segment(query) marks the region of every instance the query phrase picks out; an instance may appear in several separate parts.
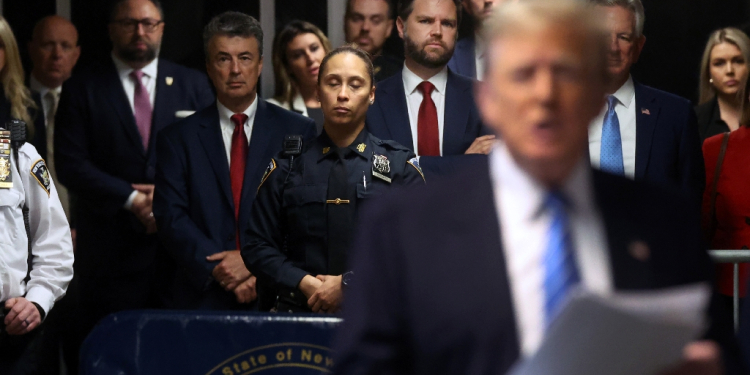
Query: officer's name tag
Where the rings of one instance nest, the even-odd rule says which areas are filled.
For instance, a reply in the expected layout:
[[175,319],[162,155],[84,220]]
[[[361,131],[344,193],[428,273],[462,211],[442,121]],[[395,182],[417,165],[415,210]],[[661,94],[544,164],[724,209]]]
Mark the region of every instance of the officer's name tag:
[[10,131],[0,131],[0,188],[12,188],[13,184],[12,183],[11,162],[10,155]]
[[373,157],[372,171],[372,175],[389,183],[393,182],[390,176],[390,162],[386,156],[382,155],[374,154]]

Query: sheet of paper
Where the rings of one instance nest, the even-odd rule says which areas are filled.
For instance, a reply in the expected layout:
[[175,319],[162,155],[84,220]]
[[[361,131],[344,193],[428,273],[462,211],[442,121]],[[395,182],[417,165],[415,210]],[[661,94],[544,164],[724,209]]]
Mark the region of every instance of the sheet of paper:
[[514,375],[607,375],[655,374],[681,359],[683,347],[702,333],[705,326],[705,314],[710,296],[710,287],[706,284],[696,284],[687,286],[656,291],[618,293],[605,297],[584,293],[574,293],[555,321],[551,324],[539,349],[534,355],[519,364],[510,372]]

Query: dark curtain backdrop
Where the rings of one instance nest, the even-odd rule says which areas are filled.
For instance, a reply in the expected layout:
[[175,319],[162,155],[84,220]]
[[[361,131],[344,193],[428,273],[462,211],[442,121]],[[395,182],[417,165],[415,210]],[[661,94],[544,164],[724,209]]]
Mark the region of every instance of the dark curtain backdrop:
[[[643,0],[646,11],[645,33],[647,40],[641,59],[634,67],[633,74],[636,79],[646,84],[693,100],[697,99],[697,88],[700,60],[708,35],[716,28],[728,26],[740,26],[750,23],[750,7],[747,0]],[[238,10],[259,18],[259,0],[162,0],[166,24],[161,57],[201,70],[205,70],[202,42],[202,28],[214,15],[227,10]],[[107,29],[109,1],[85,0],[71,0],[73,22],[79,29],[82,53],[77,70],[94,60],[108,57],[111,50]],[[42,17],[55,12],[55,0],[3,0],[3,12],[16,34],[27,72],[30,66],[28,61],[27,46],[35,22]],[[276,16],[277,28],[293,19],[303,19],[311,22],[324,30],[328,28],[326,0],[276,0]],[[385,47],[388,53],[403,56],[403,48],[395,30]],[[471,32],[471,26],[469,20],[461,26],[462,35]]]

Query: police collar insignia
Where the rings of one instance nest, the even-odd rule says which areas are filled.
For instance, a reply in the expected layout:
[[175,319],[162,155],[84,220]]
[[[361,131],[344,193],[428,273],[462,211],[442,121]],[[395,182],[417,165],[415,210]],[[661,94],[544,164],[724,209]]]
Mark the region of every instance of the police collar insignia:
[[385,155],[374,154],[373,157],[372,171],[372,175],[389,183],[393,182],[390,176],[390,162]]
[[365,151],[366,147],[367,146],[363,143],[361,143],[357,146],[357,150],[361,153],[363,153]]
[[31,169],[31,173],[35,178],[38,182],[41,187],[46,191],[49,197],[50,191],[51,181],[48,169],[43,159],[38,159],[33,165]]
[[325,154],[326,154],[330,151],[330,147],[325,147],[322,149],[322,153]]

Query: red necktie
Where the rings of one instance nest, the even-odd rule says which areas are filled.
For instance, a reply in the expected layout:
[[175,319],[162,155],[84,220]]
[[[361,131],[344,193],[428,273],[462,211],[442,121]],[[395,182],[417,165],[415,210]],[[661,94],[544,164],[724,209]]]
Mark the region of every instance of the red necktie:
[[423,93],[423,99],[419,109],[418,118],[418,154],[421,156],[440,156],[438,121],[436,106],[431,97],[431,93],[435,88],[429,81],[424,81],[416,87]]
[[[232,137],[232,143],[230,157],[230,178],[235,211],[235,218],[238,223],[238,219],[244,178],[244,174],[248,149],[248,141],[243,128],[248,116],[242,113],[232,115],[230,119],[235,126]],[[236,241],[237,249],[240,249],[239,226],[237,225]]]

